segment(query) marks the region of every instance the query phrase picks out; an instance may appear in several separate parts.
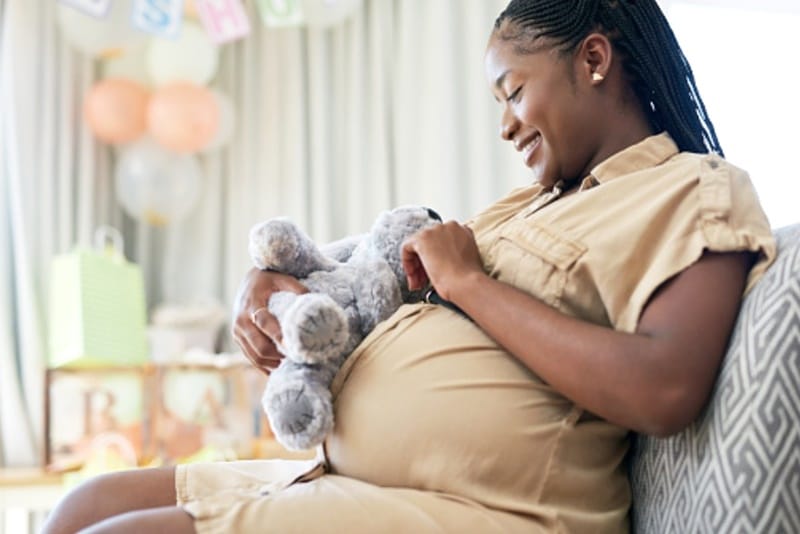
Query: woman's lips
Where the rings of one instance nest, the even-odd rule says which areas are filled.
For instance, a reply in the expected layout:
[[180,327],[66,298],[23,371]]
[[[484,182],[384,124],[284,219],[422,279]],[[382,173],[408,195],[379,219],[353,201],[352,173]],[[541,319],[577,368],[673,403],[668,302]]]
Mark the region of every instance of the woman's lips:
[[522,149],[522,153],[524,162],[526,166],[531,167],[533,163],[533,160],[537,150],[536,150],[540,145],[542,140],[542,136],[540,134],[536,134]]

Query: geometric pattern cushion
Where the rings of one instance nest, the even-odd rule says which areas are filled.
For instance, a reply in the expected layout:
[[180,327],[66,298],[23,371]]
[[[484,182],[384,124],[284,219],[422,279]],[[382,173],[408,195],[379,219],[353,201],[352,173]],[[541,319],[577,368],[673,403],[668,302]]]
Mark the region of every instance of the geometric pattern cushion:
[[800,223],[774,232],[778,242],[777,259],[743,301],[735,329],[710,401],[701,416],[683,432],[668,438],[635,436],[629,464],[633,496],[632,531],[638,533],[800,533]]

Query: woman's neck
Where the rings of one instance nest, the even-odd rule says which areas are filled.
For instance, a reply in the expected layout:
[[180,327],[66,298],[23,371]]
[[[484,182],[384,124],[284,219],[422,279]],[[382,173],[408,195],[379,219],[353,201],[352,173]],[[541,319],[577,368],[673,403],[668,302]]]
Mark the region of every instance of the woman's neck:
[[608,117],[606,124],[612,125],[602,133],[603,137],[598,145],[598,149],[595,153],[584,172],[583,177],[589,174],[593,168],[612,156],[632,146],[657,133],[644,113],[638,109],[634,111],[628,110],[617,110]]

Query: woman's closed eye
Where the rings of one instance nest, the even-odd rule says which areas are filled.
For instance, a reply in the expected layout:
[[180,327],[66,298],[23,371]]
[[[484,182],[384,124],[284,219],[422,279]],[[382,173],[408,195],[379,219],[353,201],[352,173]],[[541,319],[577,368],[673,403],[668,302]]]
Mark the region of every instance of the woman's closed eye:
[[520,86],[510,94],[506,100],[509,102],[515,103],[518,102],[521,95],[522,86]]

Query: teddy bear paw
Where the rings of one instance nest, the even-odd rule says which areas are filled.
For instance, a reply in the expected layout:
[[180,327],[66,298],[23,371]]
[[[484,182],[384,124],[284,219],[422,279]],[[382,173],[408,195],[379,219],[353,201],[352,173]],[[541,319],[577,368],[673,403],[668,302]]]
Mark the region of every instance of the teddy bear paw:
[[264,408],[268,416],[271,427],[279,443],[290,450],[307,450],[321,443],[333,428],[333,416],[330,395],[326,390],[319,390],[299,381],[292,381],[271,389],[264,399]]
[[349,333],[347,318],[344,311],[327,294],[309,293],[297,298],[287,310],[281,321],[283,338],[281,343],[287,356],[298,363],[311,364],[323,363],[338,358],[346,345]]

